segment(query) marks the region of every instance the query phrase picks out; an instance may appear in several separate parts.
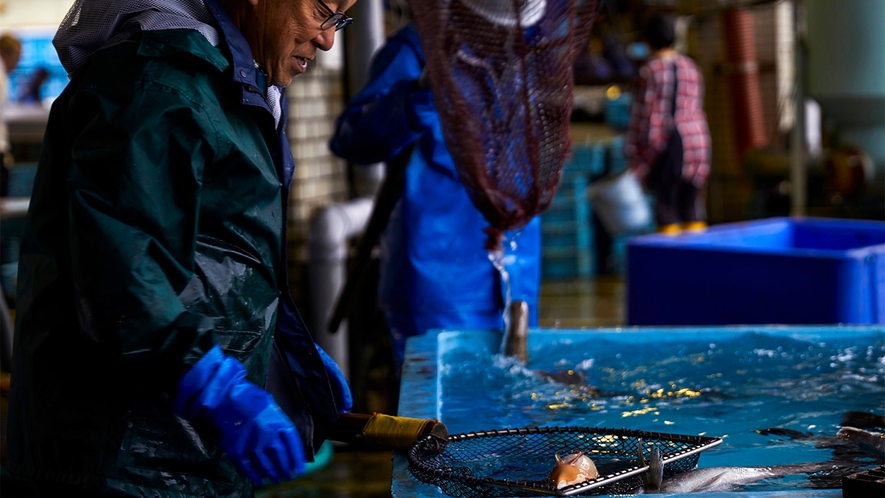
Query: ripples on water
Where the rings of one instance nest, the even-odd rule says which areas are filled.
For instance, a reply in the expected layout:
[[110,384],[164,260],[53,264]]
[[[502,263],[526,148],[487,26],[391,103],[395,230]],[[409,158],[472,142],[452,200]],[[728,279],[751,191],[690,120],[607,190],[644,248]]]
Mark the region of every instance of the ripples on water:
[[624,428],[672,433],[723,437],[723,444],[703,454],[699,462],[702,467],[722,465],[756,466],[828,460],[832,451],[815,447],[815,441],[761,435],[755,430],[780,427],[820,436],[835,436],[844,411],[857,410],[885,415],[885,346],[879,337],[828,339],[826,343],[760,334],[749,334],[719,342],[691,343],[633,344],[588,338],[587,342],[554,341],[532,350],[528,367],[496,354],[492,359],[467,351],[455,350],[443,363],[441,418],[453,433],[514,427],[559,425]]

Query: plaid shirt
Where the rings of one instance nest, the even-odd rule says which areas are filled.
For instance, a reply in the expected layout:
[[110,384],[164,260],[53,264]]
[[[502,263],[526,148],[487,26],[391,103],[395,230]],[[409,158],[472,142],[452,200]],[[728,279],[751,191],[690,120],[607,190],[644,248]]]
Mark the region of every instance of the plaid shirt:
[[684,156],[682,177],[700,186],[704,184],[709,174],[710,137],[703,106],[703,78],[694,62],[688,57],[678,54],[671,58],[649,60],[640,70],[634,93],[630,124],[626,135],[625,152],[629,166],[643,179],[655,163],[658,155],[666,146],[674,121],[671,107],[673,92],[673,63],[677,67],[678,93],[676,103],[675,122],[683,142]]

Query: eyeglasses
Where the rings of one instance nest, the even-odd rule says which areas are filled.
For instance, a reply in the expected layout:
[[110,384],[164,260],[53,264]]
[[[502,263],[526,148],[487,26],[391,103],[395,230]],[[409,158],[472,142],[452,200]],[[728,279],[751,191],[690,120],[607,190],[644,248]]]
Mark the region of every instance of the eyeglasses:
[[321,27],[322,30],[326,30],[334,26],[336,31],[339,31],[353,22],[352,18],[348,17],[343,13],[334,11],[326,4],[321,0],[317,0],[330,15],[322,22]]

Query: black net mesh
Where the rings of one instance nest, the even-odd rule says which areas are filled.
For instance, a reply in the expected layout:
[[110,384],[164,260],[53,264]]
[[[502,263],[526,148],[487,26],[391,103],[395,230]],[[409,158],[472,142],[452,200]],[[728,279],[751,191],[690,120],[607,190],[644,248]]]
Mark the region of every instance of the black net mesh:
[[[500,497],[507,496],[620,494],[634,492],[643,485],[642,475],[648,467],[639,463],[640,445],[647,460],[653,446],[658,448],[665,463],[665,478],[693,469],[698,464],[699,452],[722,442],[718,438],[678,435],[619,429],[576,427],[541,427],[524,429],[510,429],[453,435],[446,440],[430,437],[417,442],[408,452],[409,470],[418,480],[438,486],[446,495],[457,497]],[[544,480],[555,465],[555,453],[566,454],[579,450],[594,461],[600,477],[582,483],[557,489]]]
[[489,222],[493,232],[520,228],[549,205],[555,193],[569,146],[568,129],[572,106],[573,64],[578,54],[585,51],[595,11],[596,0],[408,0],[425,52],[428,71],[446,142],[464,184],[473,202]]

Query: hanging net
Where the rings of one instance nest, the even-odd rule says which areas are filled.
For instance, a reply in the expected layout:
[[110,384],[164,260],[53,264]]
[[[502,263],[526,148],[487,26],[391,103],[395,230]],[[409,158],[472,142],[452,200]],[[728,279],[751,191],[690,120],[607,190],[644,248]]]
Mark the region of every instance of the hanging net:
[[572,106],[573,65],[577,55],[585,51],[595,13],[596,0],[408,0],[425,52],[428,74],[447,145],[470,198],[489,223],[489,249],[499,246],[505,230],[519,229],[547,208],[555,194],[569,147],[568,130]]

